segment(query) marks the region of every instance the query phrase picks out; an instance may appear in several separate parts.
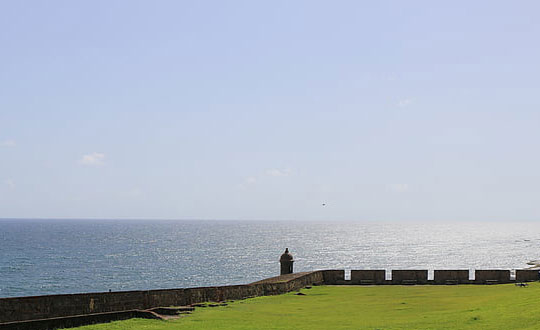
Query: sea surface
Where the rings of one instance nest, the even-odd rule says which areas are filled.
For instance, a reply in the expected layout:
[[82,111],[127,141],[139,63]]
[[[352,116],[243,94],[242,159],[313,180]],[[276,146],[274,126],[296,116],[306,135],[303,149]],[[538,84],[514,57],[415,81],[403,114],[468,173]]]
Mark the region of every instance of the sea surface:
[[295,258],[294,271],[306,271],[320,269],[428,269],[430,278],[434,269],[516,269],[528,267],[527,261],[540,259],[540,223],[468,223],[440,224],[329,222],[196,221],[56,220],[0,220],[0,297],[71,293],[172,288],[236,284],[248,283],[279,274],[279,257],[288,247]]

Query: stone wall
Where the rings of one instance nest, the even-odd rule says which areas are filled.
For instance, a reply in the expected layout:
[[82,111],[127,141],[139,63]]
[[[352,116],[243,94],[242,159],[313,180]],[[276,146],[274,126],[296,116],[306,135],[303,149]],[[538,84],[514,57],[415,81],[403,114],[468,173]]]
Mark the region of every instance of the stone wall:
[[[434,281],[428,281],[428,270],[392,270],[392,281],[385,280],[385,270],[351,270],[351,281],[345,281],[345,270],[324,270],[311,272],[297,273],[274,277],[246,285],[138,291],[73,294],[7,298],[0,298],[0,330],[15,329],[54,329],[61,326],[66,327],[130,318],[134,315],[138,317],[152,317],[145,310],[157,307],[183,306],[201,302],[235,300],[258,296],[282,294],[302,288],[309,285],[327,284],[331,285],[342,284],[450,284],[446,281],[456,281],[460,284],[469,283],[483,284],[488,283],[510,283],[510,270],[476,270],[476,281],[469,281],[469,270],[434,270]],[[538,270],[516,270],[516,282],[538,280]]]
[[342,284],[346,281],[344,281],[345,277],[345,271],[343,270],[325,270],[321,272],[323,272],[324,284],[333,285],[338,284]]
[[202,302],[232,300],[242,299],[255,296],[272,295],[280,294],[299,289],[307,285],[323,283],[323,273],[317,271],[297,274],[282,281],[276,281],[269,283],[256,283],[244,285],[157,290],[93,293],[23,297],[9,298],[0,298],[0,330],[2,323],[11,322],[53,318],[101,313],[105,313],[134,310],[146,310],[154,307],[181,306]]
[[434,270],[434,284],[447,284],[453,282],[457,284],[462,284],[469,283],[469,270]]
[[392,270],[392,284],[407,284],[409,281],[411,285],[414,281],[417,284],[427,284],[428,272],[427,270]]
[[516,281],[518,282],[522,282],[535,281],[539,280],[539,271],[537,270],[516,270]]
[[132,311],[124,311],[105,313],[101,313],[63,317],[43,319],[20,321],[4,323],[0,323],[0,330],[26,330],[61,329],[82,326],[92,324],[103,323],[134,318],[161,319],[153,313],[148,311],[130,310]]
[[510,270],[475,270],[475,282],[481,284],[490,283],[491,281],[495,281],[498,283],[510,283]]
[[385,284],[385,278],[386,270],[351,270],[351,284]]

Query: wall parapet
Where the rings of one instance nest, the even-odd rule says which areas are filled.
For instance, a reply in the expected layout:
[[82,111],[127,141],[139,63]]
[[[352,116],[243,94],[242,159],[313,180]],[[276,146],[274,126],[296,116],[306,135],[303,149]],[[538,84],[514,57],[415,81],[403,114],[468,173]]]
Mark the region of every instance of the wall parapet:
[[516,279],[515,277],[516,282],[523,282],[534,281],[539,280],[539,272],[538,270],[524,269],[519,269],[521,270],[516,270]]
[[515,279],[510,278],[510,270],[475,270],[475,280],[469,279],[469,270],[434,270],[434,280],[428,280],[428,270],[391,270],[391,279],[386,278],[386,270],[351,270],[351,280],[345,280],[345,270],[334,269],[290,274],[270,278],[249,284],[241,285],[152,290],[72,294],[0,298],[0,330],[15,329],[55,329],[61,326],[66,327],[137,317],[152,317],[147,311],[155,307],[184,306],[198,303],[245,299],[250,297],[281,294],[297,290],[310,285],[384,285],[407,284],[491,284],[533,281],[539,280],[538,270],[517,270]]
[[[250,284],[226,286],[136,291],[90,293],[2,298],[0,298],[0,329],[21,329],[22,323],[17,325],[17,322],[25,322],[32,325],[31,329],[52,329],[48,324],[58,324],[58,319],[54,322],[43,320],[55,318],[72,318],[76,316],[114,313],[110,317],[123,317],[130,313],[117,313],[131,311],[142,311],[157,307],[174,306],[184,306],[199,303],[215,301],[236,300],[259,296],[281,294],[300,289],[308,285],[324,283],[322,271],[314,271],[280,276],[269,281],[265,280]],[[41,320],[41,322],[28,322],[33,320]],[[108,315],[102,315],[102,319]]]
[[475,270],[475,281],[480,284],[510,283],[510,270],[500,270]]
[[[333,285],[383,285],[438,284],[502,284],[507,283],[537,281],[540,280],[540,274],[538,270],[522,269],[515,270],[515,278],[511,278],[511,271],[498,269],[486,270],[477,270],[472,272],[466,269],[451,270],[453,269],[433,270],[433,279],[428,279],[428,270],[391,270],[390,272],[386,270],[351,270],[351,276],[350,280],[345,280],[345,270],[337,270],[322,270],[324,280],[324,284]],[[470,279],[470,274],[475,277]]]
[[386,270],[351,270],[351,284],[375,284],[377,285],[385,283],[386,274]]
[[469,275],[469,270],[434,270],[434,280],[435,284],[470,284]]

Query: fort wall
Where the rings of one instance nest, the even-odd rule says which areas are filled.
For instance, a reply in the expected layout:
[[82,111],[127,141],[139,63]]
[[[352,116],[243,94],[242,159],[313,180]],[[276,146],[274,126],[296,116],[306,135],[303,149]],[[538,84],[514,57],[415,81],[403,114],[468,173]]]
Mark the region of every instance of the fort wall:
[[426,284],[428,280],[428,270],[392,270],[392,284]]
[[[435,284],[469,284],[469,270],[435,270],[434,273],[434,280],[433,280]],[[537,276],[538,278],[538,273]]]
[[345,271],[343,270],[324,270],[323,273],[324,283],[327,284],[332,285],[339,284],[343,284],[345,280]]
[[516,270],[516,279],[514,279],[518,282],[524,282],[535,281],[539,280],[539,274],[538,270]]
[[0,329],[17,329],[12,327],[3,327],[4,323],[92,314],[137,310],[141,311],[156,307],[173,306],[184,306],[196,303],[244,299],[249,297],[280,294],[299,289],[308,285],[323,283],[323,275],[320,271],[310,272],[285,275],[285,279],[280,282],[279,277],[251,284],[227,286],[137,291],[91,293],[5,298],[0,298]]
[[475,282],[480,284],[499,283],[510,283],[510,270],[475,270]]
[[113,292],[71,294],[5,298],[0,298],[0,330],[15,329],[55,329],[61,327],[70,327],[137,317],[154,318],[158,317],[149,310],[156,307],[183,306],[200,303],[243,299],[258,296],[283,294],[311,285],[327,284],[332,285],[388,285],[397,284],[401,285],[422,284],[491,284],[532,281],[538,280],[538,270],[516,270],[516,280],[510,279],[510,270],[475,270],[475,280],[469,280],[469,270],[434,270],[434,280],[428,280],[428,270],[391,270],[391,281],[385,278],[386,270],[351,270],[351,280],[345,280],[345,270],[322,270],[310,272],[288,274],[267,279],[250,284],[225,286],[188,288],[156,290]]
[[386,270],[351,270],[351,284],[375,284],[379,285],[385,283],[385,278]]

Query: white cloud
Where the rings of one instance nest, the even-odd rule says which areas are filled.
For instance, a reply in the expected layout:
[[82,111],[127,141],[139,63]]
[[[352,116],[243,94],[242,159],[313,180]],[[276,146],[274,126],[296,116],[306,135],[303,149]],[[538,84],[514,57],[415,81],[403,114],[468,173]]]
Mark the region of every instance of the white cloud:
[[255,185],[253,184],[257,183],[257,178],[252,176],[245,178],[243,182],[237,186],[242,189],[246,189],[250,186]]
[[399,184],[392,184],[388,185],[388,187],[391,191],[396,192],[406,192],[410,190],[410,188],[408,184],[401,183]]
[[0,146],[5,147],[14,147],[16,144],[17,143],[13,140],[5,140],[0,142]]
[[10,179],[6,179],[4,183],[8,186],[6,187],[13,188],[15,187],[15,183],[14,180]]
[[282,177],[289,176],[292,172],[292,170],[290,169],[270,169],[265,171],[266,175],[274,177]]
[[84,155],[82,157],[79,161],[80,164],[87,166],[100,166],[104,165],[105,154],[96,152],[90,154]]
[[398,107],[404,107],[408,106],[414,102],[414,99],[412,98],[404,98],[406,99],[399,100],[397,104]]

